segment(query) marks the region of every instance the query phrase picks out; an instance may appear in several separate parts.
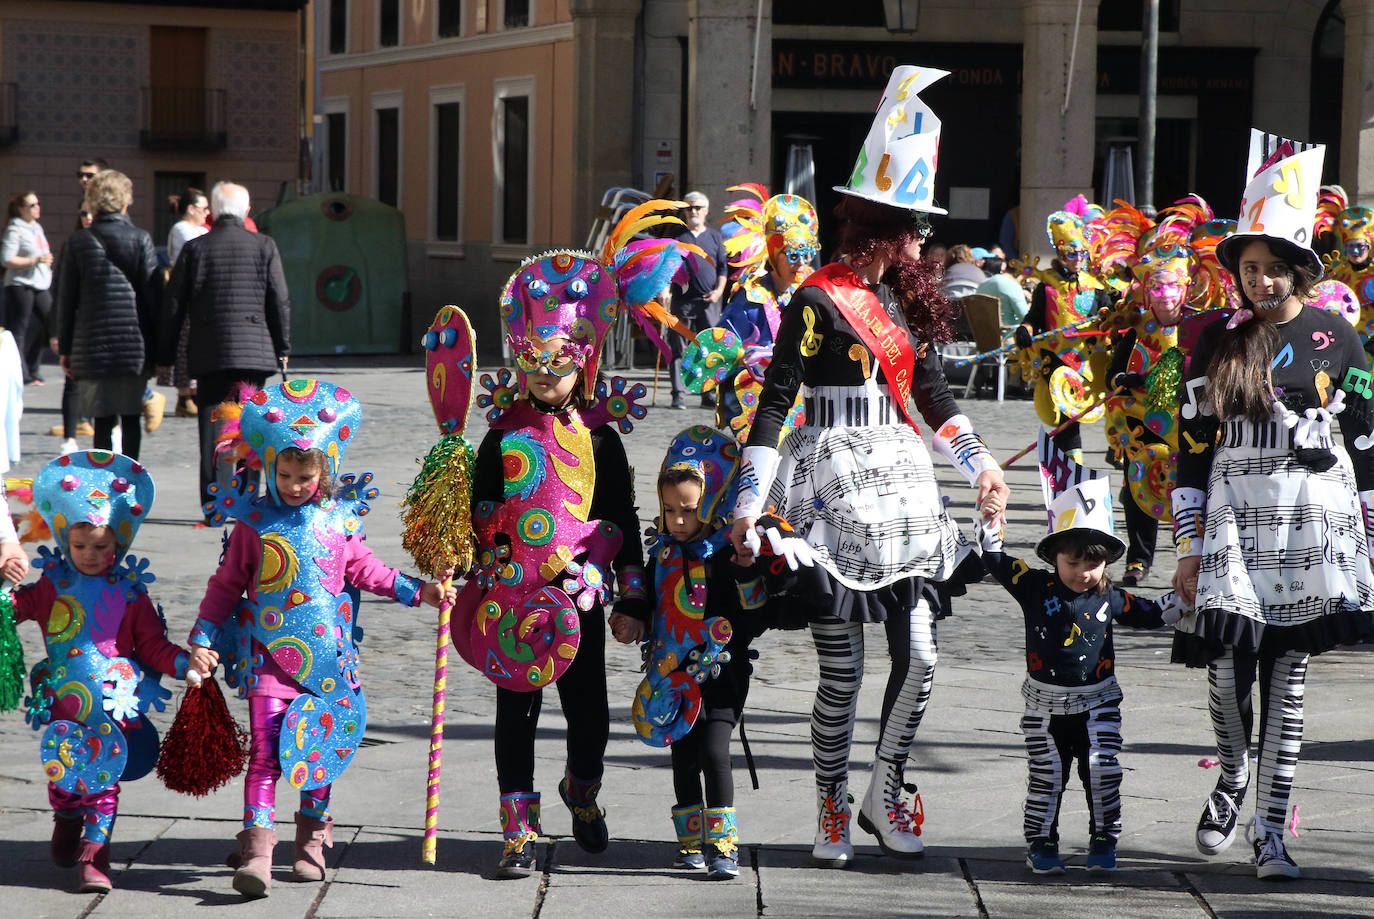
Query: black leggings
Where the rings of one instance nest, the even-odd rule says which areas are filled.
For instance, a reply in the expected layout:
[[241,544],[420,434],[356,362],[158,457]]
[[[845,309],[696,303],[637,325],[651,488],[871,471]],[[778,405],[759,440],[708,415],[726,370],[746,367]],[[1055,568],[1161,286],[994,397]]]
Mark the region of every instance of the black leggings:
[[[731,656],[718,675],[702,685],[702,709],[692,729],[671,745],[674,790],[678,807],[692,806],[704,801],[707,807],[733,807],[734,793],[730,752],[731,735],[744,710],[752,674],[750,644],[753,636],[741,632],[725,647]],[[701,795],[703,777],[705,785],[705,798]]]
[[133,459],[137,459],[139,454],[142,430],[140,426],[141,415],[110,415],[93,418],[94,432],[93,445],[95,449],[113,450],[113,430],[117,423],[122,429],[121,453]]
[[[573,662],[555,684],[566,723],[567,769],[575,778],[590,782],[600,780],[603,770],[603,759],[609,736],[609,714],[605,665],[606,626],[604,609],[598,604],[589,611],[580,614],[581,634],[578,650]],[[500,794],[534,791],[535,737],[542,705],[543,691],[520,692],[497,687],[495,726],[495,757]]]
[[25,384],[39,377],[40,352],[47,342],[46,327],[52,301],[50,290],[39,290],[23,285],[10,285],[5,287],[4,325],[11,331],[21,355]]
[[1128,485],[1123,484],[1120,495],[1120,501],[1125,519],[1126,525],[1128,547],[1126,557],[1127,562],[1142,562],[1148,569],[1153,563],[1159,522],[1141,509],[1132,496]]

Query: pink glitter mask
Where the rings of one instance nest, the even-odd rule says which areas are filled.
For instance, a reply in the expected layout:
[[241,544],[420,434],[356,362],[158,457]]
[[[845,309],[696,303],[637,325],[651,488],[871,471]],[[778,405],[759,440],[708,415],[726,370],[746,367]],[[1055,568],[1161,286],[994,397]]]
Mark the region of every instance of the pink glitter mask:
[[558,377],[566,377],[584,367],[590,354],[590,346],[579,347],[570,341],[555,349],[543,348],[526,338],[510,334],[506,339],[513,352],[517,368],[527,374],[546,372]]

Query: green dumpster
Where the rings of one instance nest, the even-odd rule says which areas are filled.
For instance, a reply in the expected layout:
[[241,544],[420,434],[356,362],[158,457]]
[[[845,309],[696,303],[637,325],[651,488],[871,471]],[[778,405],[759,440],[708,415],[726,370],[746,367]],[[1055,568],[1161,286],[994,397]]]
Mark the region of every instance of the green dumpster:
[[370,198],[340,193],[325,193],[289,200],[264,212],[258,219],[260,231],[272,236],[279,249],[291,299],[292,350],[294,354],[367,353],[395,353],[408,350],[408,292],[404,216],[400,210]]

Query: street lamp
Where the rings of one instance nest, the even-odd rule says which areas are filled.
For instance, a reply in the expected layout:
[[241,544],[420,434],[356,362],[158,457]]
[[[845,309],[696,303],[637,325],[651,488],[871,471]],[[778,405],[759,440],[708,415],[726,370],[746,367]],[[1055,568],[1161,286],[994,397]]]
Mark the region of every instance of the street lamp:
[[889,32],[900,33],[914,33],[917,27],[919,0],[884,0],[883,4],[887,28]]

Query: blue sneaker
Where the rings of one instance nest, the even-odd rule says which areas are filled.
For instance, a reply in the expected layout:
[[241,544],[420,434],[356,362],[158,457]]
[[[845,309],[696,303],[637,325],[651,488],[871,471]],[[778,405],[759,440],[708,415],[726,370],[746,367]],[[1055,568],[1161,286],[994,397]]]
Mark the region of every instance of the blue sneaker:
[[1091,872],[1111,872],[1116,870],[1116,841],[1106,834],[1097,834],[1092,837],[1085,863],[1085,868]]
[[1065,867],[1063,862],[1059,855],[1057,843],[1046,839],[1036,839],[1031,842],[1027,851],[1026,864],[1036,875],[1058,875],[1064,873]]

